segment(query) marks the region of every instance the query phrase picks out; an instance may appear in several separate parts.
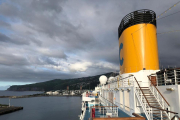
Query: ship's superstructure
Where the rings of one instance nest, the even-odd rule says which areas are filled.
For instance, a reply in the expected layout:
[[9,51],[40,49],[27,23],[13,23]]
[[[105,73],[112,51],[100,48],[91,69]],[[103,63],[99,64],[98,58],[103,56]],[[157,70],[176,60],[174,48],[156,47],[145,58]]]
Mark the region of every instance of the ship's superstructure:
[[123,18],[121,22],[118,30],[119,36],[119,54],[120,70],[119,75],[111,77],[107,79],[105,76],[101,76],[100,80],[100,84],[95,89],[94,93],[89,92],[83,93],[82,98],[82,113],[80,117],[81,120],[100,120],[105,117],[112,118],[112,117],[120,120],[124,117],[136,117],[136,119],[140,119],[155,120],[159,119],[164,120],[179,119],[178,114],[180,114],[180,69],[172,69],[160,70],[159,67],[158,49],[156,33],[156,15],[154,11],[150,10],[143,9],[130,13]]

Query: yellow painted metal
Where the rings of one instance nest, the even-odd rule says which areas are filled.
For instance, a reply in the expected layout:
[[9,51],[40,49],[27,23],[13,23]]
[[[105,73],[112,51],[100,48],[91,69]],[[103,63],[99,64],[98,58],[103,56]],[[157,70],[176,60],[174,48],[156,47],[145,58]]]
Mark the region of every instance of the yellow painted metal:
[[158,70],[159,68],[159,67],[158,48],[156,32],[156,27],[152,24],[143,24],[145,23],[141,24],[134,25],[124,30],[119,39],[119,48],[121,44],[123,47],[121,45],[120,54],[120,62],[121,60],[120,68],[121,74],[126,73],[138,72],[139,71],[144,69],[147,70]]

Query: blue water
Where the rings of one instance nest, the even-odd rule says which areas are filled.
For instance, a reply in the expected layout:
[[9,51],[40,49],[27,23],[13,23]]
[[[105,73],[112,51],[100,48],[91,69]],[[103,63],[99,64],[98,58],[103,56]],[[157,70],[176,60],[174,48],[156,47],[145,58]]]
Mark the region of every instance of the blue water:
[[[79,120],[78,115],[80,115],[81,111],[81,97],[35,97],[31,98],[27,98],[15,99],[11,99],[11,105],[24,107],[24,109],[22,110],[7,114],[0,116],[0,120]],[[0,103],[3,104],[8,104],[9,100],[8,98],[0,98]]]

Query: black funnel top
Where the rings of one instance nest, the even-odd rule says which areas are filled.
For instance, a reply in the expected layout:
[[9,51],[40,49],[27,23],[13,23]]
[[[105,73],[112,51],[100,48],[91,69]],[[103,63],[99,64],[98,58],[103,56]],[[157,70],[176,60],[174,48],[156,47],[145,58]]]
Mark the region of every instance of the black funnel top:
[[155,17],[156,19],[156,13],[154,11],[146,9],[141,9],[143,10],[138,10],[130,13],[128,14],[122,19],[118,29],[118,36],[120,37],[123,31],[127,28],[134,25],[142,23],[148,23],[152,24],[156,26],[156,22]]

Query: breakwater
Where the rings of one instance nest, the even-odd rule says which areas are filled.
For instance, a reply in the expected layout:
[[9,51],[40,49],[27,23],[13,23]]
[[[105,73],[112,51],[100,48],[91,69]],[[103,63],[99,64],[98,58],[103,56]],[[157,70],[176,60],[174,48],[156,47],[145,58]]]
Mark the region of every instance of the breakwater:
[[8,114],[9,113],[21,110],[24,108],[22,107],[10,106],[11,107],[7,106],[0,106],[0,115]]

